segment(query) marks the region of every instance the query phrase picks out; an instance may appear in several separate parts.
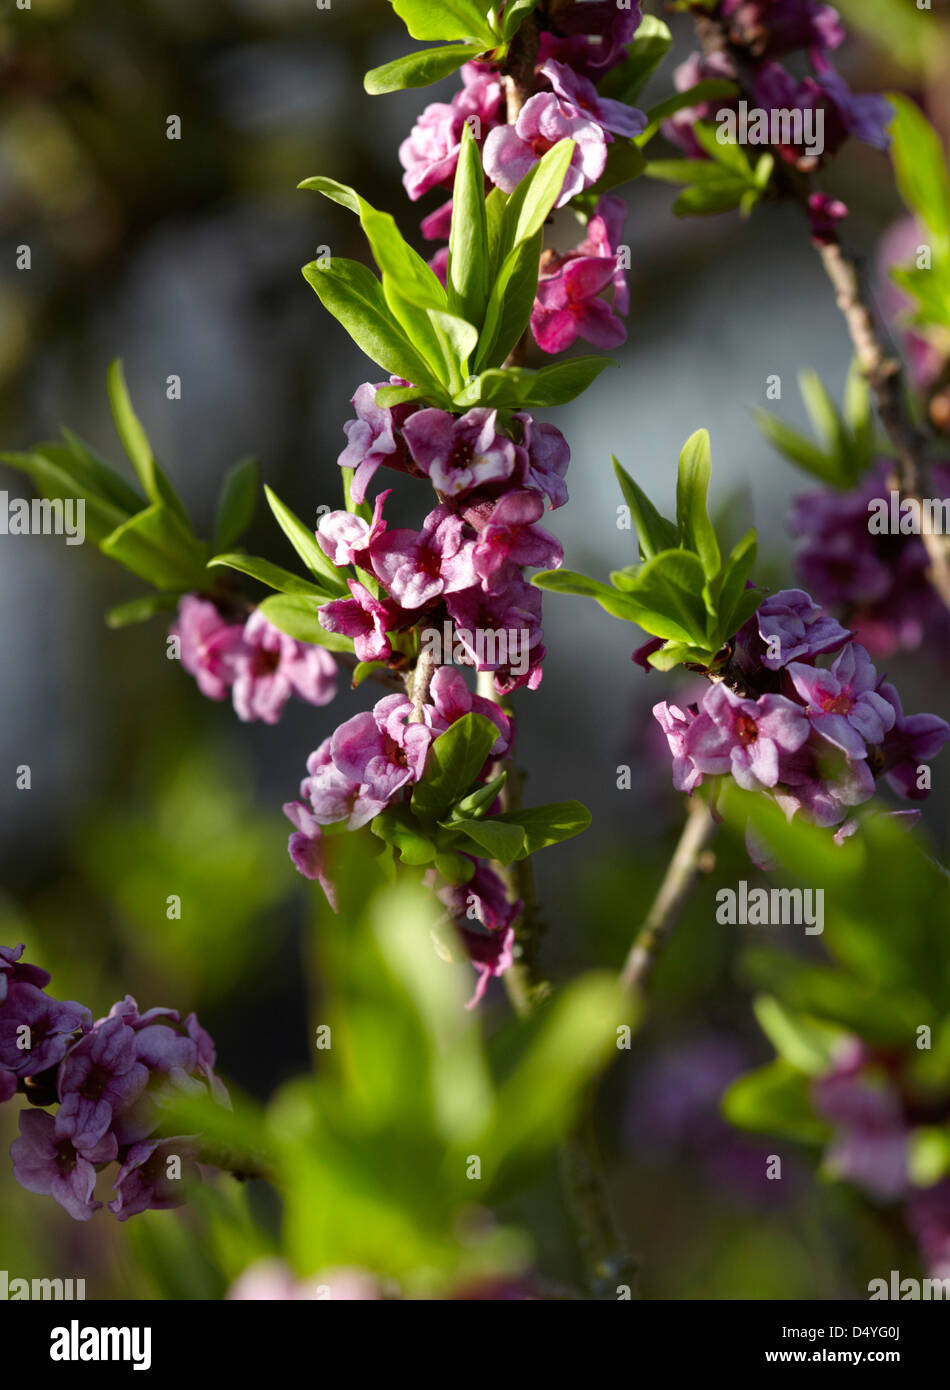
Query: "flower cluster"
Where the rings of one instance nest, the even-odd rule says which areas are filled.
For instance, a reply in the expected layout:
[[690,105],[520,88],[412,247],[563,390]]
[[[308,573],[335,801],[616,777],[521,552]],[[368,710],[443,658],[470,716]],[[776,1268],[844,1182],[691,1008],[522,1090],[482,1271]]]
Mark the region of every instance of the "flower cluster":
[[[400,148],[406,190],[414,202],[434,188],[451,189],[466,122],[480,146],[487,180],[509,194],[547,151],[565,137],[575,141],[574,153],[556,204],[560,208],[597,183],[605,171],[610,145],[640,135],[647,124],[643,111],[599,94],[596,83],[626,58],[626,47],[633,39],[642,17],[638,3],[625,8],[593,0],[577,0],[531,16],[538,45],[526,95],[516,113],[508,107],[502,73],[487,61],[470,62],[461,69],[463,86],[450,103],[430,103]],[[629,310],[621,242],[625,207],[618,197],[601,197],[589,219],[586,238],[564,256],[548,255],[543,265],[531,328],[540,349],[551,354],[565,350],[578,337],[603,348],[618,346],[627,336],[620,318]],[[451,199],[424,218],[421,229],[427,239],[444,241],[450,232]],[[432,258],[431,265],[444,281],[448,251],[443,245]]]
[[[828,57],[844,40],[844,32],[834,9],[818,0],[720,0],[717,6],[703,8],[704,18],[716,27],[722,44],[691,55],[673,74],[677,90],[687,91],[705,79],[739,80],[757,110],[800,114],[799,122],[790,121],[774,147],[781,159],[806,173],[833,158],[850,135],[878,149],[887,148],[891,106],[877,94],[853,94]],[[730,102],[719,99],[683,108],[663,123],[664,134],[691,158],[707,158],[693,131],[696,121],[714,120],[720,110],[737,106],[738,97]],[[847,209],[818,194],[811,206],[816,236],[825,237]],[[802,77],[791,71],[780,60],[806,53],[812,71]],[[818,126],[820,120],[820,151],[799,133]]]
[[910,1157],[915,1128],[924,1125],[935,1125],[950,1116],[950,1101],[935,1098],[931,1090],[923,1094],[908,1074],[901,1054],[870,1046],[855,1036],[843,1041],[830,1071],[813,1083],[813,1100],[818,1113],[832,1126],[832,1136],[825,1152],[825,1166],[832,1175],[852,1183],[878,1202],[905,1201],[907,1222],[918,1243],[929,1276],[940,1279],[950,1277],[950,1180],[945,1179],[931,1187],[916,1187],[911,1180]]
[[323,648],[298,642],[276,629],[258,610],[238,619],[229,616],[212,600],[197,594],[184,594],[169,635],[178,640],[181,663],[195,678],[202,693],[210,699],[224,700],[230,692],[237,716],[244,722],[259,720],[270,724],[277,723],[289,698],[294,694],[308,703],[321,706],[330,702],[336,694],[336,662]]
[[[884,777],[899,796],[917,801],[929,795],[929,778],[921,778],[920,769],[950,738],[950,726],[936,715],[905,716],[897,690],[877,673],[865,648],[852,640],[852,634],[826,613],[801,589],[772,593],[735,637],[733,656],[719,679],[710,685],[699,704],[681,708],[662,701],[652,711],[666,734],[673,757],[673,778],[676,789],[690,793],[707,778],[730,774],[742,788],[770,792],[790,819],[797,813],[818,826],[839,827],[838,838],[850,832],[849,811],[873,797],[877,778]],[[828,665],[817,664],[821,657],[832,657]]]
[[28,1191],[53,1197],[75,1220],[87,1221],[103,1204],[94,1197],[98,1174],[111,1163],[118,1163],[109,1209],[121,1221],[148,1209],[166,1209],[180,1205],[185,1179],[196,1175],[199,1146],[195,1136],[159,1137],[161,1107],[174,1092],[211,1093],[221,1104],[229,1104],[226,1089],[214,1073],[215,1051],[212,1040],[192,1013],[183,1021],[173,1009],[155,1008],[141,1014],[131,995],[114,1005],[107,1017],[94,1021],[88,1008],[74,1001],[58,1001],[45,992],[49,973],[22,961],[23,946],[0,949],[0,1103],[22,1091],[31,1107],[20,1111],[19,1136],[11,1146],[14,1177]]
[[[798,541],[796,564],[802,580],[821,604],[839,611],[870,651],[882,655],[919,646],[925,634],[946,633],[946,612],[927,577],[929,561],[920,535],[875,534],[869,526],[869,504],[880,498],[889,499],[891,465],[882,460],[866,476],[859,487],[848,492],[825,490],[802,495],[796,500],[789,517],[789,528]],[[950,467],[937,467],[931,474],[940,494],[950,499]]]

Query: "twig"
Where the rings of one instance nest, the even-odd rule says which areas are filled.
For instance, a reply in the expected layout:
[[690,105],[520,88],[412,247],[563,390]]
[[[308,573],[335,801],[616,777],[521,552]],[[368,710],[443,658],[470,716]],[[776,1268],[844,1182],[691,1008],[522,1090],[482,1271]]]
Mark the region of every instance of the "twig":
[[691,800],[686,823],[663,880],[644,921],[632,944],[620,975],[623,987],[637,994],[641,991],[660,948],[674,926],[701,865],[701,856],[712,838],[716,825],[708,804],[698,796]]

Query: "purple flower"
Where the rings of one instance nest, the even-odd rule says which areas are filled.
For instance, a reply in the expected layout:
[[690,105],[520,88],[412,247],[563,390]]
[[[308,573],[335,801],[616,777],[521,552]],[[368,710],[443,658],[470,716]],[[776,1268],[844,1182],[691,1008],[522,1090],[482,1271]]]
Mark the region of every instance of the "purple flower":
[[399,471],[412,471],[399,428],[416,408],[411,402],[392,408],[376,406],[376,391],[387,385],[405,386],[409,384],[402,379],[392,376],[388,382],[375,384],[365,383],[358,388],[351,401],[358,416],[342,426],[349,442],[337,460],[340,466],[355,469],[351,487],[351,497],[359,504],[365,499],[366,489],[377,469],[384,464]]
[[613,282],[617,261],[612,257],[575,256],[567,258],[552,274],[543,268],[530,321],[532,334],[541,349],[551,355],[564,351],[579,337],[595,346],[606,349],[618,346],[626,340],[626,328],[604,299],[597,297]]
[[369,552],[371,544],[386,532],[386,523],[382,518],[382,508],[392,489],[377,494],[372,518],[369,523],[356,514],[343,510],[330,512],[321,518],[316,533],[317,542],[332,564],[340,568],[354,564],[366,570],[370,569]]
[[601,177],[606,165],[608,136],[601,125],[552,93],[537,93],[524,104],[515,124],[496,127],[486,139],[483,151],[484,171],[495,185],[510,193],[545,153],[562,139],[573,139],[575,147],[563,186],[555,205],[559,207]]
[[433,714],[427,721],[440,733],[467,713],[475,713],[491,719],[498,727],[499,736],[489,753],[489,761],[503,757],[510,750],[513,737],[511,722],[502,709],[492,701],[471,693],[462,674],[448,666],[440,666],[434,674],[430,686],[430,696]]
[[196,594],[185,594],[180,600],[176,618],[169,631],[171,636],[179,638],[182,665],[196,680],[202,694],[211,699],[224,700],[235,678],[237,658],[243,649],[243,623],[227,620],[213,602]]
[[413,706],[406,698],[398,694],[381,699],[371,712],[357,714],[338,728],[331,738],[331,754],[334,765],[346,776],[364,788],[364,794],[385,803],[403,787],[420,780],[433,736],[432,730],[423,723],[408,723]]
[[197,1053],[197,1069],[203,1076],[212,1095],[218,1103],[230,1109],[230,1099],[225,1085],[215,1073],[216,1051],[214,1043],[209,1033],[201,1025],[195,1012],[187,1014],[184,1025],[189,1039],[194,1043]]
[[442,504],[425,518],[421,532],[401,528],[388,531],[374,540],[371,549],[371,562],[375,573],[401,606],[408,610],[417,609],[441,595],[469,587],[477,581],[473,565],[473,542],[464,538],[464,521],[449,506]]
[[816,826],[827,828],[840,824],[845,818],[848,808],[863,804],[875,794],[875,781],[866,759],[851,760],[838,749],[815,734],[797,752],[783,756],[780,765],[780,785],[775,788],[774,797],[790,821],[796,813],[801,812]]
[[297,641],[270,624],[259,609],[248,618],[243,631],[244,649],[237,659],[233,693],[234,708],[242,721],[262,720],[270,725],[277,722],[292,693],[311,704],[320,706],[329,703],[336,695],[336,664],[329,652],[317,645]]
[[113,1017],[98,1026],[73,1047],[60,1065],[58,1087],[61,1104],[56,1116],[56,1137],[71,1139],[77,1150],[84,1151],[94,1148],[110,1129],[114,1114],[131,1106],[144,1090],[149,1078],[148,1068],[137,1059],[137,1042],[156,1029],[149,1029],[138,1035],[119,1017]]
[[8,984],[17,982],[31,984],[41,990],[50,980],[49,973],[40,968],[21,961],[25,946],[21,944],[14,948],[0,947],[0,1006],[6,998]]
[[494,70],[476,63],[466,63],[461,70],[463,89],[448,103],[433,103],[425,108],[410,134],[400,145],[399,158],[405,172],[403,181],[410,200],[416,201],[432,188],[439,186],[452,187],[465,123],[471,122],[473,133],[479,141],[502,117],[504,94],[500,76]]
[[702,773],[687,751],[687,734],[697,715],[696,706],[688,706],[684,709],[666,702],[660,702],[653,707],[652,713],[664,732],[673,758],[673,784],[676,791],[691,793],[702,781]]
[[755,700],[743,698],[721,683],[712,686],[704,695],[700,712],[687,731],[684,751],[702,774],[731,773],[740,786],[748,790],[774,788],[779,780],[780,759],[783,753],[793,753],[802,747],[810,735],[809,723],[802,708],[783,696],[766,694]]
[[301,803],[285,803],[284,812],[292,822],[300,828],[290,835],[288,842],[288,852],[292,862],[299,872],[309,879],[318,881],[333,911],[338,912],[338,896],[336,886],[329,877],[326,863],[325,838],[320,825]]
[[[662,130],[665,137],[690,157],[704,159],[709,157],[696,138],[693,129],[695,123],[708,121],[720,111],[737,108],[738,96],[731,99],[718,98],[681,109],[662,123]],[[713,52],[707,56],[695,51],[673,71],[673,83],[677,92],[686,92],[706,80],[735,80],[737,73],[732,57],[723,52]]]
[[808,704],[808,714],[815,731],[844,752],[848,757],[862,759],[867,756],[867,745],[880,745],[886,732],[895,725],[895,710],[877,690],[878,676],[866,650],[861,645],[850,643],[838,656],[828,671],[793,661],[786,670],[798,694]]
[[301,782],[300,792],[303,802],[287,803],[283,811],[300,831],[306,834],[311,832],[313,821],[319,826],[345,821],[348,829],[357,830],[370,821],[383,807],[385,802],[362,795],[360,784],[345,776],[333,763],[331,755],[331,739],[327,738],[309,757],[307,763],[308,777]]
[[27,1191],[42,1195],[50,1195],[76,1220],[87,1221],[103,1204],[93,1199],[97,1169],[116,1158],[117,1146],[115,1136],[109,1133],[94,1146],[85,1150],[78,1150],[71,1139],[57,1134],[53,1117],[43,1110],[22,1110],[19,1116],[20,1137],[10,1146],[14,1177]]
[[182,1205],[185,1199],[184,1190],[187,1181],[199,1179],[198,1150],[195,1135],[146,1140],[133,1145],[127,1151],[113,1185],[118,1195],[109,1204],[109,1209],[120,1222],[147,1210],[169,1210]]
[[512,928],[492,934],[472,931],[469,927],[459,926],[458,932],[478,975],[475,990],[471,998],[466,1004],[467,1009],[473,1009],[484,996],[490,980],[504,974],[513,963],[514,932]]
[[440,493],[449,496],[457,496],[480,485],[509,478],[515,468],[516,456],[514,442],[497,429],[497,410],[477,406],[459,417],[434,408],[418,411],[407,421],[403,432],[415,462]]
[[76,1033],[86,1033],[92,1026],[92,1016],[90,1010],[75,1002],[58,1002],[32,984],[16,982],[8,987],[6,998],[0,1011],[0,1064],[18,1076],[37,1075],[60,1063],[74,1042]]
[[845,203],[824,193],[814,192],[808,196],[807,207],[813,241],[819,246],[834,244],[838,241],[838,228],[840,223],[848,214],[848,208]]
[[885,735],[882,746],[885,774],[890,785],[898,794],[907,799],[918,800],[925,799],[929,794],[929,789],[918,786],[920,768],[939,753],[950,737],[950,725],[938,716],[926,713],[910,716],[905,716],[898,692],[892,684],[882,683],[879,687],[880,696],[891,706],[894,714],[894,725]]
[[632,138],[641,134],[646,127],[647,119],[644,112],[618,101],[601,97],[592,81],[572,71],[570,67],[553,59],[548,59],[538,70],[550,83],[556,95],[565,103],[587,115],[605,130],[626,138]]
[[512,418],[521,423],[523,431],[523,450],[526,454],[524,485],[534,487],[549,498],[552,508],[558,508],[568,501],[568,491],[564,480],[570,460],[570,449],[562,433],[553,425],[538,422],[525,412],[516,412]]
[[843,42],[845,34],[837,13],[831,6],[815,0],[722,0],[719,13],[728,23],[729,40],[736,45],[748,48],[755,57],[773,57],[800,49],[835,49]]
[[[755,77],[754,93],[757,104],[767,110],[815,111],[823,113],[823,150],[820,158],[827,160],[833,156],[850,134],[879,149],[886,149],[889,142],[887,127],[892,117],[892,109],[884,98],[874,95],[854,95],[826,59],[817,78],[807,76],[799,80],[776,62],[764,63]],[[779,144],[777,148],[783,159],[804,168],[813,168],[817,161],[804,144]]]
[[737,647],[743,647],[743,659],[746,663],[757,662],[772,671],[779,671],[793,661],[811,661],[819,655],[839,650],[850,638],[852,634],[829,615],[802,589],[790,589],[777,592],[765,598],[759,608],[737,636]]
[[557,568],[563,563],[563,550],[557,539],[535,524],[544,514],[543,496],[534,491],[515,491],[508,493],[497,502],[474,547],[473,560],[475,574],[488,594],[500,593],[513,576],[511,566]]
[[353,598],[334,600],[318,608],[319,620],[324,629],[331,633],[339,633],[353,638],[355,652],[360,661],[367,662],[385,660],[393,653],[386,633],[398,624],[403,615],[395,604],[376,599],[365,586],[351,578],[348,583]]
[[612,0],[574,0],[574,3],[566,3],[551,7],[552,13],[546,17],[545,29],[541,31],[539,56],[542,62],[552,58],[596,81],[610,69],[627,58],[626,47],[632,40],[642,20],[640,0],[633,0],[629,8],[621,8]]
[[835,1136],[825,1153],[825,1164],[834,1176],[853,1182],[875,1197],[886,1201],[901,1196],[909,1185],[908,1162],[909,1135],[898,1091],[887,1078],[869,1069],[863,1048],[855,1038],[832,1073],[814,1082],[813,1097],[817,1111],[834,1126]]
[[544,654],[541,623],[542,599],[540,590],[526,582],[516,573],[498,594],[488,594],[480,587],[449,595],[446,605],[456,629],[456,637],[469,662],[478,670],[495,671],[495,688],[501,695],[525,685],[535,690],[541,682]]

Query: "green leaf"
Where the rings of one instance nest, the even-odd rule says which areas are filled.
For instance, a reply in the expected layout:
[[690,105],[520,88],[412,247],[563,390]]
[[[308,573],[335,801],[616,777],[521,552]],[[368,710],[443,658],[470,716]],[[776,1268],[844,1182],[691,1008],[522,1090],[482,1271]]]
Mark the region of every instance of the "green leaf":
[[320,587],[334,595],[345,597],[349,595],[349,590],[340,573],[323,552],[316,539],[315,535],[276,495],[266,484],[264,492],[272,512],[294,549],[310,571],[320,582]]
[[752,411],[757,424],[769,443],[781,454],[802,469],[825,482],[840,487],[844,485],[835,459],[829,457],[808,438],[765,410],[756,408]]
[[833,1069],[836,1048],[846,1036],[844,1030],[815,1019],[788,1011],[772,996],[759,996],[752,1004],[757,1021],[781,1057],[797,1071],[813,1076],[824,1075]]
[[543,230],[539,230],[532,238],[519,244],[506,257],[491,288],[483,322],[478,351],[473,365],[476,371],[500,367],[528,327],[537,291],[540,258],[543,242]]
[[519,824],[505,822],[497,817],[486,819],[465,819],[442,823],[446,827],[463,832],[480,849],[502,864],[508,864],[516,858],[523,857],[525,833]]
[[260,478],[260,467],[255,459],[249,458],[235,464],[226,474],[219,496],[214,537],[215,549],[229,550],[251,524],[254,515]]
[[509,197],[504,220],[504,234],[506,250],[510,250],[522,242],[530,240],[541,229],[553,210],[563,189],[564,182],[575,148],[575,142],[564,138],[546,152],[521,181]]
[[429,309],[427,313],[442,346],[443,355],[451,369],[451,379],[460,383],[467,373],[468,361],[478,342],[478,331],[471,323],[455,315],[442,311]]
[[165,503],[179,518],[187,528],[191,529],[185,509],[170,483],[158,465],[144,429],[133,409],[126,385],[121,359],[116,359],[111,363],[107,373],[107,390],[116,431],[143,487],[147,498],[156,503]]
[[479,787],[473,792],[456,803],[452,812],[452,819],[479,819],[483,817],[503,788],[507,780],[507,772],[503,771],[489,783]]
[[481,715],[465,714],[432,742],[428,753],[424,775],[414,788],[411,799],[412,810],[423,818],[437,821],[445,816],[453,805],[469,791],[485,763],[498,737],[498,730],[494,722]]
[[266,598],[257,609],[267,620],[281,631],[299,641],[322,646],[331,651],[353,652],[353,640],[339,634],[327,633],[320,624],[317,610],[320,605],[315,599],[295,594],[282,594]]
[[414,385],[438,388],[439,384],[431,369],[409,341],[386,301],[381,284],[364,265],[342,258],[333,258],[324,269],[316,261],[303,268],[304,277],[315,291],[326,309],[339,321],[364,353],[391,375],[399,376]]
[[238,571],[279,592],[314,598],[324,601],[332,597],[326,591],[269,561],[237,552],[218,554],[208,561],[208,567],[221,566]]
[[122,476],[100,458],[91,447],[66,427],[62,427],[61,432],[75,464],[74,475],[86,484],[90,491],[97,494],[125,514],[130,515],[142,509],[146,504],[142,496],[133,489]]
[[741,206],[746,210],[753,195],[747,185],[737,179],[725,177],[685,189],[673,203],[673,212],[677,217],[714,215],[732,210]]
[[141,596],[114,606],[106,613],[106,623],[109,628],[116,629],[144,621],[160,612],[175,609],[181,596],[180,591],[176,590],[169,593],[159,593]]
[[521,860],[542,849],[574,837],[587,829],[591,822],[591,814],[583,804],[577,801],[567,801],[502,813],[481,824],[505,823],[519,826],[524,833],[524,845],[517,857]]
[[409,865],[424,865],[430,863],[436,858],[437,848],[434,842],[423,830],[406,804],[389,807],[374,818],[370,825],[372,832],[396,849],[402,862]]
[[518,367],[485,370],[455,396],[456,405],[467,407],[478,404],[515,407],[524,406],[549,407],[567,403],[583,392],[604,369],[618,365],[610,359],[592,356],[581,356],[535,370]]
[[541,572],[532,577],[532,583],[545,590],[570,594],[594,599],[602,608],[613,616],[625,621],[638,622],[638,607],[624,595],[607,585],[576,572],[561,569]]
[[607,73],[598,85],[599,96],[633,105],[648,80],[672,46],[672,35],[667,25],[653,15],[644,15],[636,32],[633,42],[627,46],[628,59]]
[[945,246],[950,236],[950,194],[944,152],[939,136],[915,103],[904,95],[889,92],[888,99],[897,111],[891,129],[893,159],[898,188],[906,205],[919,216],[931,233]]
[[701,428],[687,440],[680,454],[677,487],[677,522],[684,544],[699,556],[707,578],[713,578],[720,570],[721,558],[715,531],[707,513],[707,495],[711,471],[710,441],[708,431]]
[[502,38],[506,42],[511,40],[525,19],[539,5],[539,0],[506,0],[502,21]]
[[615,472],[636,529],[641,558],[648,559],[661,551],[674,548],[679,544],[680,538],[678,527],[659,513],[642,490],[612,454],[611,458]]
[[719,636],[722,642],[734,635],[751,614],[745,611],[747,604],[743,602],[746,595],[755,595],[758,600],[756,608],[764,597],[764,592],[746,590],[746,583],[750,576],[757,557],[757,539],[755,529],[750,529],[736,545],[730,555],[723,572],[718,598]]
[[633,140],[616,138],[609,147],[604,172],[594,184],[572,200],[572,205],[581,205],[592,210],[601,195],[619,186],[637,178],[647,170],[647,162],[639,145]]
[[778,1060],[740,1078],[727,1089],[722,1100],[722,1111],[728,1121],[739,1129],[782,1135],[807,1144],[822,1144],[829,1135],[828,1126],[816,1118],[809,1102],[807,1078],[783,1060]]
[[697,647],[684,643],[667,641],[663,647],[649,655],[648,661],[651,666],[662,671],[669,671],[682,664],[705,666],[709,664],[712,655],[714,655],[708,647]]
[[481,327],[489,294],[488,271],[489,267],[488,234],[483,172],[479,150],[468,122],[464,126],[454,185],[447,276],[448,309],[470,323]]
[[436,47],[414,52],[375,68],[364,75],[364,89],[371,95],[383,94],[403,89],[424,87],[439,81],[458,69],[465,63],[478,56],[481,50],[478,45],[463,44]]
[[721,124],[715,126],[702,122],[696,122],[692,129],[698,144],[716,163],[747,183],[751,183],[753,179],[753,172],[748,155],[735,139],[721,138],[726,128]]
[[842,420],[837,409],[819,376],[813,369],[802,369],[798,375],[799,386],[813,430],[826,451],[839,454],[844,451],[845,439]]
[[101,551],[156,587],[164,591],[199,589],[204,581],[206,549],[179,520],[177,513],[164,503],[156,503],[124,522],[100,542]]
[[659,553],[639,567],[634,567],[612,574],[611,579],[629,606],[634,621],[650,634],[700,647],[705,646],[707,615],[702,597],[705,575],[700,559],[691,552],[680,549],[671,549]]
[[498,36],[489,25],[483,7],[475,0],[392,0],[394,10],[403,21],[412,37],[419,40],[429,40],[474,38],[484,40],[486,46],[492,48],[497,44]]

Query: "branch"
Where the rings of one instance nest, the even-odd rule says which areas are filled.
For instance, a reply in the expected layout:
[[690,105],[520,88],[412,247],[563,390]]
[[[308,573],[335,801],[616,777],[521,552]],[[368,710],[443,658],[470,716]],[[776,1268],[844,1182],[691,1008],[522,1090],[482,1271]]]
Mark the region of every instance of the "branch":
[[696,796],[690,801],[687,820],[663,880],[643,924],[633,942],[620,975],[621,985],[632,992],[640,993],[661,946],[673,928],[698,872],[703,867],[702,856],[717,827],[707,802]]

